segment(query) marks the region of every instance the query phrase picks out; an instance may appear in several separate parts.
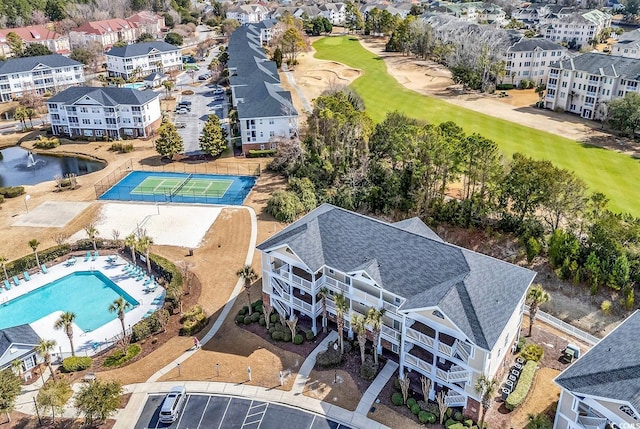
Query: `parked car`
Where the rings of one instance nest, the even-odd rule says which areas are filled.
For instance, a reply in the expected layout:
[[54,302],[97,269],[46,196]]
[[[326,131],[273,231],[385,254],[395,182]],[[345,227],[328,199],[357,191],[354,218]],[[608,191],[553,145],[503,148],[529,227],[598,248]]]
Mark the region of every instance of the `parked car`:
[[178,103],[178,106],[184,106],[190,108],[192,104],[192,102],[187,100],[183,100]]
[[174,386],[165,398],[162,404],[159,419],[161,423],[172,423],[177,420],[186,400],[186,390],[184,386]]
[[224,94],[224,89],[220,88],[218,88],[214,90],[214,94]]
[[206,80],[210,78],[212,76],[208,73],[204,73],[206,74],[203,74],[199,76],[198,75],[198,80]]
[[223,101],[225,97],[223,96],[225,95],[218,95],[214,96],[213,100],[216,101]]
[[178,114],[187,114],[190,110],[184,107],[180,108],[178,108],[175,113]]
[[186,128],[186,123],[184,122],[176,122],[175,124],[176,128]]
[[223,109],[223,105],[221,104],[215,104],[217,105],[213,105],[212,108],[214,110],[219,110]]

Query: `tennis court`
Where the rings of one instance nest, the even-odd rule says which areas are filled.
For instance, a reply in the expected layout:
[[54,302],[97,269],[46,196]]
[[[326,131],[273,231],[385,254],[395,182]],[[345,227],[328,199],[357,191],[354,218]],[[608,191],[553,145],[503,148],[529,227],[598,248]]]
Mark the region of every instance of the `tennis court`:
[[156,172],[132,171],[99,197],[104,200],[139,201],[178,203],[191,203],[237,205],[241,205],[255,183],[256,178],[249,176],[235,176]]

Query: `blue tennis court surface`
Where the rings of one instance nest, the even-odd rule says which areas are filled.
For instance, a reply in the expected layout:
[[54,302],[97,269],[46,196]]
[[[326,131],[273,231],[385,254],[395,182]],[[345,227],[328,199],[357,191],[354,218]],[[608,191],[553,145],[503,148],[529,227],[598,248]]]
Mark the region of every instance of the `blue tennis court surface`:
[[254,185],[256,178],[251,176],[212,175],[163,172],[155,172],[133,171],[99,197],[103,200],[138,201],[157,202],[188,203],[234,205],[241,205]]

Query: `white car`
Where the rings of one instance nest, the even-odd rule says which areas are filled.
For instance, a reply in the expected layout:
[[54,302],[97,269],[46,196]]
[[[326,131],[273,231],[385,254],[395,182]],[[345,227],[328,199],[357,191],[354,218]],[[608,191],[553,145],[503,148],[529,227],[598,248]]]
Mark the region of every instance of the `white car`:
[[174,386],[164,400],[162,404],[159,419],[161,423],[172,423],[177,420],[186,400],[186,390],[184,386]]
[[215,104],[217,105],[213,105],[212,108],[214,110],[219,110],[223,109],[223,105],[221,104]]

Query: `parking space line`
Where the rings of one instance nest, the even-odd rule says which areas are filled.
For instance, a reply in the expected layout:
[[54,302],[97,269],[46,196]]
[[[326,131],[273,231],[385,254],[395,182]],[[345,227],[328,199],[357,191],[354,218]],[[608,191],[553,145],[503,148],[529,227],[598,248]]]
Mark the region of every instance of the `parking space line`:
[[218,429],[221,429],[228,410],[230,405],[232,401],[230,400],[229,400],[225,409],[225,412],[224,412],[220,423],[218,427]]
[[[254,401],[252,401],[243,423],[242,425],[243,429],[246,426],[253,425],[257,423],[259,428],[263,420],[266,413],[268,407],[268,403],[262,402],[257,405],[253,405]],[[261,407],[264,406],[263,410],[256,412],[250,413],[252,409]],[[258,420],[247,421],[249,417],[260,416]]]
[[204,408],[196,429],[200,429],[199,428],[201,424],[208,407],[211,400],[212,396],[209,396],[206,404]]
[[180,411],[180,417],[178,420],[177,427],[181,426],[180,425],[180,423],[184,414],[184,411],[187,407],[189,401],[191,397],[191,395],[187,395],[187,398]]

